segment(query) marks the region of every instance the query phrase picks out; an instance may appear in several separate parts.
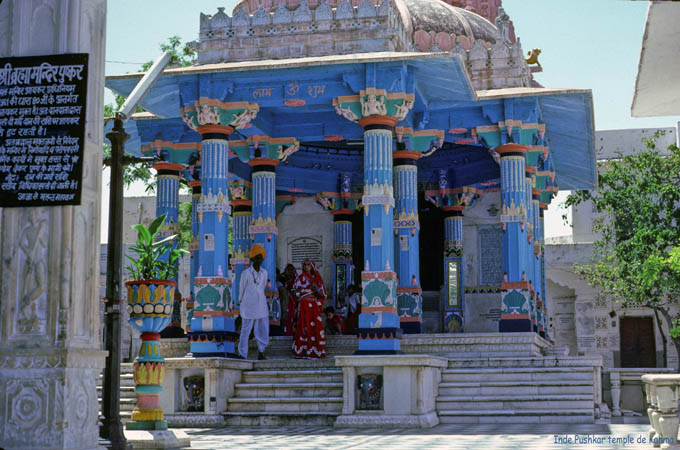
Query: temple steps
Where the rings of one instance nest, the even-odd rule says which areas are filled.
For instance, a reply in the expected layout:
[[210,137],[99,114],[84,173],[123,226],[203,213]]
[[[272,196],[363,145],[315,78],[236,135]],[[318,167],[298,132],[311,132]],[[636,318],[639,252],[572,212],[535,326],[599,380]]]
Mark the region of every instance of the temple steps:
[[[331,426],[342,409],[343,378],[341,370],[326,368],[331,366],[326,361],[258,361],[254,370],[244,372],[242,382],[235,385],[234,396],[227,400],[227,411],[223,414],[225,425],[256,426],[308,425]],[[305,369],[305,362],[312,368]]]
[[585,381],[576,381],[566,385],[556,385],[551,381],[519,381],[515,382],[511,381],[493,382],[484,383],[476,382],[442,382],[439,386],[439,396],[476,395],[496,395],[511,390],[513,394],[522,395],[570,394],[588,394],[592,392],[592,384]]
[[[120,416],[123,422],[130,420],[132,412],[137,402],[137,399],[135,391],[135,386],[132,363],[122,363],[120,367]],[[101,413],[102,402],[101,398],[103,381],[103,373],[99,375],[97,382],[97,392],[100,411]]]
[[[324,370],[259,370],[247,371],[243,373],[243,380],[245,384],[252,383],[301,383],[320,382],[343,383],[342,370],[338,369],[328,369]],[[322,377],[323,382],[319,377]]]
[[293,384],[289,383],[239,383],[235,385],[235,393],[237,397],[261,397],[265,398],[270,397],[280,398],[285,397],[342,397],[343,384],[341,382],[335,383],[297,383]]
[[[565,367],[555,366],[543,360],[531,358],[523,361],[491,361],[497,367],[488,367],[484,360],[476,362],[483,367],[469,367],[472,361],[459,360],[449,360],[449,368],[443,370],[436,403],[436,409],[441,423],[592,423],[594,419],[593,367],[571,365],[566,361]],[[501,367],[505,364],[514,366]]]

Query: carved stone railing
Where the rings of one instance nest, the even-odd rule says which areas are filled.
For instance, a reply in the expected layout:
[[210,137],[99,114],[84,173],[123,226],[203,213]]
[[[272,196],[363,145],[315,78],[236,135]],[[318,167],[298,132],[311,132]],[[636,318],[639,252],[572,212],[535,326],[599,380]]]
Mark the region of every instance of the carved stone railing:
[[678,414],[678,405],[680,386],[680,374],[666,375],[656,375],[648,374],[642,376],[642,380],[645,384],[645,388],[647,399],[649,406],[647,411],[649,416],[651,427],[648,441],[656,447],[667,448],[680,448],[677,444],[678,440],[678,428],[680,421]]
[[644,403],[644,386],[641,380],[641,376],[649,373],[660,374],[673,373],[676,371],[672,368],[660,368],[656,369],[642,368],[608,368],[604,372],[609,375],[610,385],[609,389],[611,400],[611,413],[613,417],[619,417],[624,415],[623,409],[639,412],[647,410]]

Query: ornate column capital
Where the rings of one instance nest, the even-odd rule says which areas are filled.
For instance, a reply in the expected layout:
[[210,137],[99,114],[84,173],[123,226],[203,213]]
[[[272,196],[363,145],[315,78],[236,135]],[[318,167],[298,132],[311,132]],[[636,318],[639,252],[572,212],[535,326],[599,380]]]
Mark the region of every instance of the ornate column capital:
[[414,94],[409,94],[401,92],[395,93],[387,93],[385,89],[368,88],[365,90],[361,90],[359,95],[347,96],[341,96],[333,99],[333,105],[337,113],[348,120],[355,122],[365,128],[374,125],[381,125],[389,127],[394,127],[398,121],[404,120],[414,104]]
[[225,134],[229,134],[233,133],[234,129],[243,129],[251,127],[250,123],[256,116],[259,110],[259,105],[256,103],[242,102],[223,102],[219,100],[201,97],[192,104],[184,106],[180,110],[184,121],[189,127],[203,135],[212,133]]

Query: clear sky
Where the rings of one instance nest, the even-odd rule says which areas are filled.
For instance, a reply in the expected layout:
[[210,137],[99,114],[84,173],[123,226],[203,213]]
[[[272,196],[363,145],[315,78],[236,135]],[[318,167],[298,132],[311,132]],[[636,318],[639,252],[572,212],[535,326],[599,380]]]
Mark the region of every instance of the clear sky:
[[[505,0],[503,6],[515,24],[516,34],[520,37],[524,51],[537,47],[543,49],[539,59],[545,72],[536,74],[536,79],[546,87],[561,88],[587,88],[593,91],[596,130],[653,127],[675,127],[680,117],[664,117],[637,119],[631,117],[630,110],[648,3],[644,1],[600,0]],[[200,13],[215,14],[222,5],[231,16],[236,0],[202,0],[193,2],[184,0],[108,0],[106,74],[135,72],[143,62],[154,59],[160,54],[159,44],[172,35],[179,35],[184,42],[198,39]],[[560,220],[552,220],[551,235],[567,234],[569,229],[559,226]],[[103,224],[107,221],[108,199],[104,199]],[[129,195],[140,195],[138,187]],[[113,98],[109,93],[105,100],[110,103]]]

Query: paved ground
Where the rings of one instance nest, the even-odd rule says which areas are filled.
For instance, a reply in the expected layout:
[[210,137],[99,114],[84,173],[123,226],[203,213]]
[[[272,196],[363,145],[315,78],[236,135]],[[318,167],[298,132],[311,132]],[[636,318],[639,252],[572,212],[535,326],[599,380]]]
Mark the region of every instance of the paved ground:
[[230,450],[253,449],[320,449],[329,450],[352,449],[397,449],[401,450],[420,449],[613,449],[654,449],[648,440],[649,425],[582,425],[491,424],[487,425],[440,425],[428,430],[371,430],[337,429],[325,427],[286,427],[282,428],[252,427],[248,428],[232,427],[220,429],[184,429],[192,440],[191,449]]

